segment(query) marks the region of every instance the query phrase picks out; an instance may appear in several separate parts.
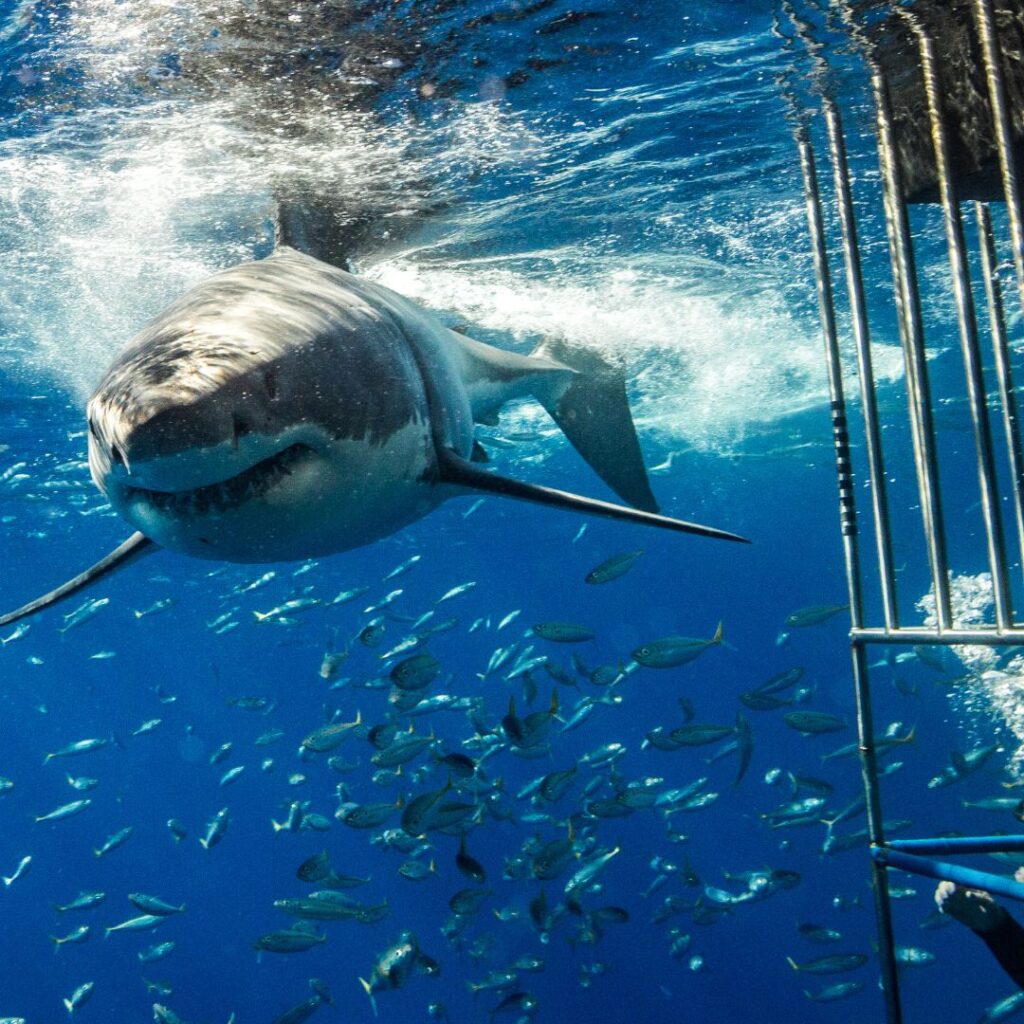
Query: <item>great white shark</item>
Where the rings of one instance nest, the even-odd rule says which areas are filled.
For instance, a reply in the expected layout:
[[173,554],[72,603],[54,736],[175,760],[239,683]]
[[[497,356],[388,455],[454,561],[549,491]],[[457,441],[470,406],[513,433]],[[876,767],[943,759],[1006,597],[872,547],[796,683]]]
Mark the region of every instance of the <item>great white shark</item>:
[[[247,563],[303,559],[365,546],[404,527],[455,495],[482,492],[713,538],[743,542],[737,534],[661,515],[651,490],[627,400],[623,372],[593,353],[549,340],[528,356],[502,350],[457,333],[426,309],[395,292],[285,243],[266,258],[222,270],[186,292],[134,338],[105,373],[87,406],[89,465],[94,483],[136,532],[106,557],[66,583],[0,619],[2,626],[44,608],[157,547],[201,558]],[[632,508],[512,479],[475,465],[485,457],[474,437],[475,423],[493,424],[505,403],[530,396],[541,403],[589,465]]]

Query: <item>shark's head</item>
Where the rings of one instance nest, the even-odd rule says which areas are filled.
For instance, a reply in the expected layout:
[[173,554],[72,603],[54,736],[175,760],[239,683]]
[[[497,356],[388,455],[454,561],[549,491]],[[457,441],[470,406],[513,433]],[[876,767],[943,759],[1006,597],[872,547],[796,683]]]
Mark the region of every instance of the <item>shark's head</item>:
[[[280,389],[287,384],[269,368],[216,365],[214,360],[198,355],[174,360],[152,358],[130,367],[115,365],[88,405],[89,459],[93,479],[118,512],[160,545],[220,558],[232,532],[247,523],[251,528],[242,534],[254,560],[286,544],[301,510],[326,498],[329,437],[320,425],[294,414],[293,403]],[[262,523],[253,542],[252,521],[257,512]]]
[[[361,545],[428,510],[422,503],[432,452],[423,388],[407,347],[379,331],[367,352],[359,334],[336,324],[326,331],[315,310],[291,293],[275,295],[264,288],[244,301],[213,278],[143,331],[107,372],[88,405],[89,459],[93,479],[118,512],[157,544],[197,556],[238,561],[265,561],[306,557]],[[217,315],[204,317],[207,306]]]

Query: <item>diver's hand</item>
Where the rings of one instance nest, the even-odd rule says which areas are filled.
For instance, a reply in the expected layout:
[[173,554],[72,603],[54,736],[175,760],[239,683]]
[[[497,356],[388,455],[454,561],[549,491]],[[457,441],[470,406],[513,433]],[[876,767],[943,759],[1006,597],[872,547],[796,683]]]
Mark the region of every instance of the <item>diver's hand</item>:
[[949,881],[942,881],[936,889],[935,900],[940,911],[954,918],[977,932],[986,932],[995,928],[1007,918],[1007,913],[993,898],[990,894],[982,890],[959,887]]

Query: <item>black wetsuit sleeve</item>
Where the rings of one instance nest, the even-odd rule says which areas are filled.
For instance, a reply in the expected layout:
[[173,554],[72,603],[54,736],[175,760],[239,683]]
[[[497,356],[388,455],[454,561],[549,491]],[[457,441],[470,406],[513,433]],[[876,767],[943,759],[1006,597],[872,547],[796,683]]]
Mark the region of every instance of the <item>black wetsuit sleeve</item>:
[[976,933],[985,943],[1004,970],[1018,986],[1024,989],[1024,929],[1014,918],[1007,914],[1004,920],[995,927],[987,931]]

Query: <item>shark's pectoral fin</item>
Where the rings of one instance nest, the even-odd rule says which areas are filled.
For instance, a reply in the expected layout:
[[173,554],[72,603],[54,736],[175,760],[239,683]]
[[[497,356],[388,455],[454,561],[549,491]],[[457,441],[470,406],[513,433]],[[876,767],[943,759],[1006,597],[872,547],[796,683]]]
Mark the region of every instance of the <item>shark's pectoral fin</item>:
[[440,481],[470,490],[485,492],[572,511],[720,539],[749,543],[748,539],[726,531],[608,502],[509,478],[480,469],[447,449],[440,449],[438,453]]
[[90,585],[106,575],[122,567],[157,548],[156,544],[140,532],[136,532],[124,542],[93,566],[46,594],[28,603],[14,611],[0,616],[0,627],[4,626],[63,600],[78,591]]

